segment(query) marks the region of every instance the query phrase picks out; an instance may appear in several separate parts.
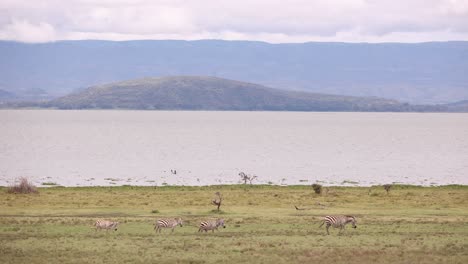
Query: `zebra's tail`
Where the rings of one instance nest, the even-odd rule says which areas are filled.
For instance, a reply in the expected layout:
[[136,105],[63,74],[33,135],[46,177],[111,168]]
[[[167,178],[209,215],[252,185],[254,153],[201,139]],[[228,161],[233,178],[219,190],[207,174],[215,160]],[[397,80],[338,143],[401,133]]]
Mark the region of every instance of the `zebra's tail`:
[[322,221],[321,225],[318,227],[320,228],[324,225],[325,221]]

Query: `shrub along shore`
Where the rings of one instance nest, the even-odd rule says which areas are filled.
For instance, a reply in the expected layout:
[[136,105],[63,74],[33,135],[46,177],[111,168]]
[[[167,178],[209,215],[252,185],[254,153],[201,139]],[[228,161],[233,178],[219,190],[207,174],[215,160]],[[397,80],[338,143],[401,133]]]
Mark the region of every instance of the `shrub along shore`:
[[[173,186],[151,187],[125,186],[99,187],[38,187],[36,193],[27,194],[7,193],[8,187],[0,187],[0,256],[2,263],[59,263],[82,262],[185,263],[245,262],[252,263],[309,263],[315,261],[332,261],[338,263],[468,263],[468,186],[453,185],[449,186],[429,187],[399,185],[366,187],[322,187],[319,194],[310,186],[221,185],[217,186]],[[340,236],[337,229],[330,229],[331,235],[327,236],[324,227],[319,228],[323,216],[337,214],[355,215],[358,229],[347,228]],[[156,234],[153,229],[155,219],[180,216],[184,221],[184,227],[176,227],[175,231],[163,230],[161,234]],[[224,217],[227,227],[214,233],[197,233],[200,220]],[[92,226],[97,219],[106,219],[121,222],[117,231],[93,231]],[[217,192],[221,195],[222,203],[219,212],[213,200],[220,201]]]

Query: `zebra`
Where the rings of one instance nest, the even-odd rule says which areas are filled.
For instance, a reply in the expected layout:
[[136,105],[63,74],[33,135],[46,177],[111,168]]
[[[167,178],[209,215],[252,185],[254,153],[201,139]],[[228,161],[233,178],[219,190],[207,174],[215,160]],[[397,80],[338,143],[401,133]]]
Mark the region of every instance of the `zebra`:
[[214,220],[214,219],[212,220],[202,221],[200,224],[198,232],[202,232],[203,231],[208,232],[208,230],[212,230],[213,233],[215,231],[213,230],[218,230],[218,227],[223,226],[221,227],[226,228],[224,221],[224,219],[218,219]]
[[119,224],[119,222],[110,221],[106,220],[97,220],[94,225],[95,227],[95,231],[97,231],[99,229],[106,229],[106,232],[108,232],[108,230],[112,230],[117,231],[117,227]]
[[329,227],[332,226],[335,228],[340,228],[339,235],[345,228],[346,224],[351,223],[353,228],[357,228],[356,223],[357,222],[355,217],[354,216],[346,215],[336,215],[334,216],[325,216],[323,221],[319,228],[323,226],[323,224],[327,224],[326,225],[327,234],[329,235]]
[[169,219],[158,219],[155,224],[154,229],[155,231],[160,233],[162,228],[170,228],[173,230],[170,232],[173,232],[175,227],[178,225],[183,226],[183,222],[181,218],[173,218]]

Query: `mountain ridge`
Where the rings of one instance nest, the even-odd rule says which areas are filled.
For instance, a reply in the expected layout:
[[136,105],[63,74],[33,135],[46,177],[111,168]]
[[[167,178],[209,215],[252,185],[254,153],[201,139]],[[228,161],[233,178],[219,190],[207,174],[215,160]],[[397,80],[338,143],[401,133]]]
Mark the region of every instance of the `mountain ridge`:
[[271,88],[262,85],[210,76],[169,76],[167,77],[150,77],[106,84],[93,86],[78,92],[46,102],[41,106],[62,109],[133,109],[156,110],[223,110],[256,111],[266,110],[277,111],[406,111],[421,111],[430,110],[437,111],[440,107],[435,106],[418,109],[411,105],[394,100],[372,97],[365,97],[343,96],[296,91],[290,91]]
[[263,42],[207,40],[189,41],[167,40],[123,41],[62,41],[50,43],[32,44],[0,41],[0,88],[19,95],[35,89],[43,89],[51,96],[59,96],[99,83],[106,83],[150,76],[185,75],[214,76],[230,79],[241,80],[277,88],[321,93],[356,96],[374,96],[419,104],[434,104],[454,102],[468,99],[468,42],[463,41],[447,42],[401,43],[351,43],[317,42],[278,44],[272,44]]
[[15,95],[13,93],[0,89],[0,101],[6,100],[10,100],[15,98]]

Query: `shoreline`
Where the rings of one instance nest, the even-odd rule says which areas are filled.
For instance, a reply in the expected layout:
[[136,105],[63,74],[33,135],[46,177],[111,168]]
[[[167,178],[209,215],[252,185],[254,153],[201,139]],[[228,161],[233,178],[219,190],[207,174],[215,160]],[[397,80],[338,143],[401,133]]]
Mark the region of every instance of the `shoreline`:
[[[286,189],[310,189],[313,184],[301,185],[286,185],[264,184],[224,184],[202,185],[127,185],[129,184],[121,185],[105,185],[71,186],[66,186],[55,184],[35,185],[36,188],[41,189],[49,189],[53,188],[62,189],[105,189],[109,188],[120,189],[183,189],[187,188],[200,189],[209,189],[213,188],[226,189],[270,189],[268,188],[275,189],[281,188]],[[393,190],[394,189],[423,188],[468,188],[468,185],[462,184],[427,185],[405,184],[381,184],[365,186],[351,185],[332,185],[318,184],[325,188],[352,189],[362,189],[383,188],[384,185],[391,185]],[[9,188],[11,186],[0,185],[0,190]]]

